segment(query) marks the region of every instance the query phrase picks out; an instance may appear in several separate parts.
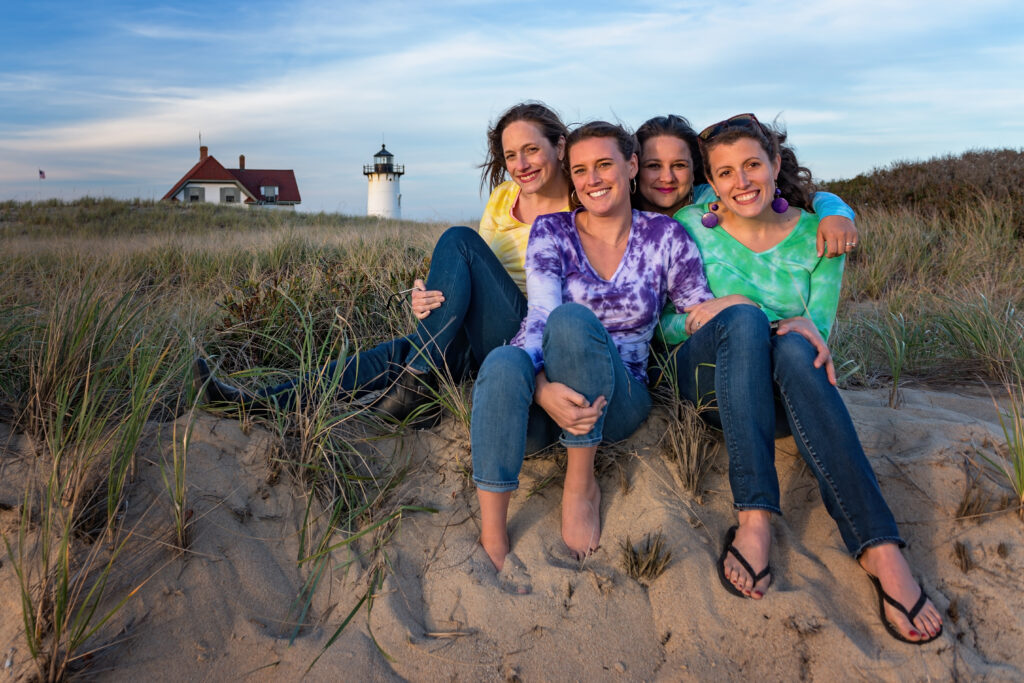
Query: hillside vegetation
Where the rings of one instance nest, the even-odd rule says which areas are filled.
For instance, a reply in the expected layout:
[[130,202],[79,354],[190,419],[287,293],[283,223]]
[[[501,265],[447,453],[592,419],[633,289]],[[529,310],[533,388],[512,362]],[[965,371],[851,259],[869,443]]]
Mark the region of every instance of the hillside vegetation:
[[[192,417],[199,406],[189,366],[198,351],[214,359],[222,376],[252,387],[299,374],[330,383],[316,372],[329,361],[412,329],[414,322],[403,297],[391,296],[428,272],[432,245],[446,226],[335,215],[253,211],[238,208],[86,199],[72,202],[0,203],[0,426],[9,439],[24,439],[34,458],[21,503],[0,502],[6,555],[18,574],[27,643],[41,679],[57,680],[74,669],[78,656],[96,647],[100,628],[135,592],[104,594],[133,530],[123,527],[137,449],[149,423],[174,421],[173,458],[161,464],[173,540],[161,552],[185,552],[193,525],[187,462]],[[888,386],[893,407],[900,404],[900,388],[911,382],[988,383],[1014,399],[1019,494],[1024,501],[1024,397],[1017,388],[1024,373],[1024,186],[1022,154],[1004,149],[894,166],[828,186],[856,207],[862,247],[848,259],[838,323],[830,341],[844,385]],[[288,473],[308,505],[297,561],[310,578],[295,603],[301,612],[311,600],[331,549],[356,540],[367,578],[365,600],[371,601],[388,566],[380,551],[406,508],[389,495],[402,480],[401,463],[368,455],[364,412],[326,390],[269,419],[275,440],[270,476]],[[466,388],[447,386],[439,400],[465,424],[468,414]],[[393,431],[402,426],[376,425],[376,430]]]

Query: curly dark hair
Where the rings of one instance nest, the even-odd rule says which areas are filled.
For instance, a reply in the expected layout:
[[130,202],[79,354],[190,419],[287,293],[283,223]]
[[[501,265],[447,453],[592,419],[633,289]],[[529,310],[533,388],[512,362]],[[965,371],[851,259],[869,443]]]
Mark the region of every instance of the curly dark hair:
[[[487,137],[488,148],[486,160],[481,165],[481,189],[487,187],[489,192],[494,190],[505,179],[506,171],[502,135],[507,126],[517,121],[526,121],[534,124],[539,128],[543,135],[553,146],[557,146],[560,139],[567,138],[569,131],[558,115],[548,106],[538,101],[526,101],[514,105],[504,112],[488,130]],[[562,163],[562,173],[568,178],[567,167]]]
[[738,125],[726,127],[722,132],[714,134],[706,139],[699,137],[701,155],[707,179],[711,182],[711,168],[708,154],[711,149],[722,144],[728,144],[742,138],[749,138],[758,142],[770,158],[780,157],[781,165],[777,183],[782,195],[790,204],[809,211],[813,211],[811,201],[816,190],[810,169],[800,165],[792,146],[786,145],[787,133],[785,128],[776,122],[771,125],[764,124],[755,118],[756,126]]
[[[635,134],[639,144],[638,151],[642,155],[643,146],[649,139],[660,136],[676,137],[686,143],[690,151],[692,162],[692,173],[695,184],[705,178],[704,166],[699,146],[697,133],[687,119],[677,115],[671,114],[651,118],[645,122],[637,129]],[[635,208],[647,210],[648,204],[639,190],[632,193],[632,203]],[[687,203],[692,201],[693,191],[691,187],[690,197]]]

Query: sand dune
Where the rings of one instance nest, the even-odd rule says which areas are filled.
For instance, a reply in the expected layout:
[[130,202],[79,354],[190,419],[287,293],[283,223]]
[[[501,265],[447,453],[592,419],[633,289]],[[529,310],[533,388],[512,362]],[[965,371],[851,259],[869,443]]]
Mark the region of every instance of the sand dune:
[[[658,444],[667,417],[658,411],[628,444],[620,466],[602,478],[603,547],[581,565],[569,559],[559,534],[560,477],[553,459],[529,459],[511,509],[512,549],[521,563],[515,580],[530,584],[529,595],[510,595],[477,547],[478,522],[473,487],[466,474],[469,445],[454,421],[383,445],[412,454],[412,469],[398,494],[404,502],[438,510],[406,514],[387,546],[388,572],[368,611],[365,602],[333,645],[323,648],[366,590],[368,566],[344,548],[334,551],[332,569],[322,577],[298,630],[296,598],[311,572],[296,565],[306,494],[274,468],[274,439],[257,426],[244,433],[237,422],[202,414],[194,424],[188,464],[193,540],[185,556],[171,551],[172,531],[160,465],[169,455],[175,424],[153,425],[139,458],[127,516],[136,530],[109,595],[148,580],[96,639],[117,644],[91,657],[88,667],[100,679],[297,680],[321,652],[309,680],[829,680],[1021,679],[1024,675],[1024,585],[1024,523],[1011,512],[995,512],[959,521],[956,514],[981,453],[994,456],[1002,439],[990,397],[951,392],[906,390],[903,408],[889,409],[885,392],[843,392],[859,432],[909,546],[906,554],[947,622],[942,638],[921,648],[891,640],[878,618],[875,594],[866,576],[848,555],[790,438],[777,442],[777,457],[785,516],[775,521],[774,582],[764,601],[733,598],[717,582],[714,565],[723,533],[734,520],[721,454],[700,504],[685,493]],[[12,564],[5,556],[0,573],[0,652],[13,680],[30,673]],[[9,534],[16,524],[28,455],[21,437],[4,433],[0,478],[0,529]],[[660,530],[673,557],[666,571],[647,587],[622,570],[620,543]],[[983,475],[975,486],[994,511],[1008,492],[994,479]]]

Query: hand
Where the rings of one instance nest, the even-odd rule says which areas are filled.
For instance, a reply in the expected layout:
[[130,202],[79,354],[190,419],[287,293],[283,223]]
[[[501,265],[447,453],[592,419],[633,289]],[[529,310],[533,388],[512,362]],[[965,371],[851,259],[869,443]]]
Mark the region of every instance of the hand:
[[607,403],[605,397],[600,396],[591,404],[587,401],[586,397],[564,384],[547,380],[543,371],[537,375],[535,400],[560,427],[570,434],[578,436],[586,434],[592,430]]
[[826,255],[831,258],[853,251],[857,248],[858,240],[858,231],[853,221],[843,216],[828,216],[820,218],[817,238],[817,253],[819,257]]
[[781,336],[791,332],[797,333],[809,340],[818,353],[813,363],[815,368],[825,367],[828,379],[833,386],[837,385],[835,369],[831,353],[822,337],[812,321],[805,317],[795,317],[780,321],[777,331],[777,335]]
[[418,320],[422,320],[429,316],[432,310],[437,308],[446,300],[441,291],[435,290],[426,290],[425,283],[421,278],[414,281],[414,288],[411,293],[411,305],[413,313]]
[[692,335],[698,330],[709,322],[723,310],[731,306],[742,304],[756,305],[753,301],[742,295],[730,295],[709,300],[683,309],[688,315],[684,328],[687,335]]

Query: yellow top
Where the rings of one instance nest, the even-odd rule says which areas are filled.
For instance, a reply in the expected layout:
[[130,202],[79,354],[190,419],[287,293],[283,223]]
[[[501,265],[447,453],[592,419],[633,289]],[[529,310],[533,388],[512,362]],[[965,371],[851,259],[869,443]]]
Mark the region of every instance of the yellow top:
[[[513,181],[509,180],[502,183],[492,192],[479,225],[479,234],[498,258],[502,265],[523,293],[526,294],[526,279],[524,265],[531,225],[520,221],[513,216],[513,209],[519,197],[521,187]],[[562,210],[569,210],[568,203]]]

